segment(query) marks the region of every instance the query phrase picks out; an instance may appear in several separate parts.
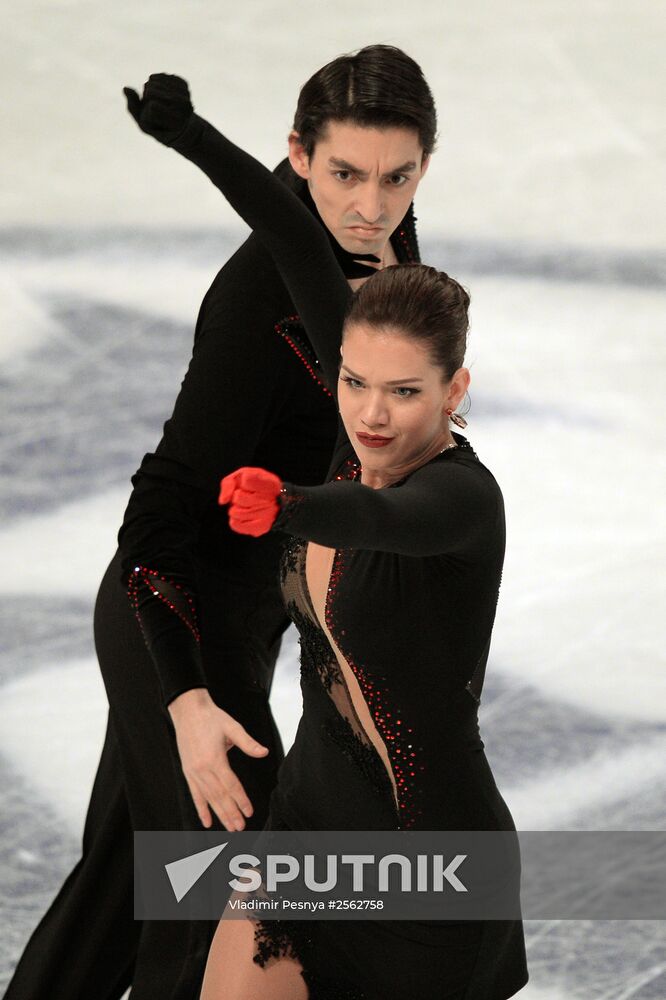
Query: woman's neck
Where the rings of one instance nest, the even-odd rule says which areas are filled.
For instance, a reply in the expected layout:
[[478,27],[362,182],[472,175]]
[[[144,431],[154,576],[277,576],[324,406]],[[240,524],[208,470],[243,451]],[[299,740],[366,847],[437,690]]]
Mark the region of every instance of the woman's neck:
[[361,483],[375,489],[383,488],[394,484],[400,481],[444,451],[457,446],[450,430],[446,429],[436,440],[417,457],[401,466],[390,468],[375,469],[363,465],[360,479]]

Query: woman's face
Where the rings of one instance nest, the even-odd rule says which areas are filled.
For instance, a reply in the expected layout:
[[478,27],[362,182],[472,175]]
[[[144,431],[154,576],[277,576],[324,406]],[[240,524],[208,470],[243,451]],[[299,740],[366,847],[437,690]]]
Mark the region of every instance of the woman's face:
[[342,345],[338,392],[339,409],[346,431],[363,467],[363,481],[375,486],[395,481],[426,462],[453,441],[446,409],[458,406],[469,383],[469,372],[461,367],[447,383],[440,367],[433,364],[424,345],[395,330],[358,325],[347,327]]

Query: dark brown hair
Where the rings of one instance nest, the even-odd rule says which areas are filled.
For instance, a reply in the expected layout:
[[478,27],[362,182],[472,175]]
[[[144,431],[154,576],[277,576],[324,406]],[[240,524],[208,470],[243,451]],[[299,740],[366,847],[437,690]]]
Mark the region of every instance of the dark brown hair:
[[352,299],[345,321],[345,330],[353,325],[364,324],[377,329],[393,330],[424,345],[428,351],[432,362],[442,370],[446,382],[463,364],[467,342],[469,294],[456,280],[430,266],[412,263],[387,266],[370,277],[359,289]]
[[323,136],[329,121],[344,121],[364,127],[402,127],[416,130],[425,156],[433,151],[436,137],[437,121],[433,97],[419,65],[396,46],[373,45],[362,48],[357,53],[341,55],[316,72],[301,88],[293,126],[308,156],[312,157],[317,141]]

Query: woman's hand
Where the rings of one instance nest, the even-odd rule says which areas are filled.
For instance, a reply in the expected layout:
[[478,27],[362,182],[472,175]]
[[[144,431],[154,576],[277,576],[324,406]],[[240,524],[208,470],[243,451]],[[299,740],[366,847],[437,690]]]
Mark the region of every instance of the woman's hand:
[[127,87],[123,88],[129,112],[142,130],[167,146],[173,146],[189,122],[194,112],[187,83],[183,78],[169,74],[151,74],[145,85],[142,98],[134,89]]
[[242,467],[222,479],[218,504],[229,504],[229,524],[233,531],[257,537],[269,531],[279,512],[278,497],[282,487],[282,482],[277,475],[260,468]]
[[167,706],[174,725],[181,765],[200,819],[204,827],[212,825],[211,808],[228,831],[243,830],[246,818],[253,815],[253,807],[241,783],[229,765],[227,754],[232,745],[252,757],[265,757],[270,751],[251,737],[235,719],[216,705],[206,689],[190,689],[177,697]]

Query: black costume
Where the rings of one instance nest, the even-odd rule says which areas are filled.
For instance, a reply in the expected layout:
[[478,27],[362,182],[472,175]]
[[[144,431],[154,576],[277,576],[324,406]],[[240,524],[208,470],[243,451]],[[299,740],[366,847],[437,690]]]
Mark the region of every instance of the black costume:
[[[119,537],[120,547],[101,584],[95,611],[96,647],[110,705],[108,728],[85,825],[82,856],[27,944],[5,995],[7,1000],[117,1000],[132,982],[132,1000],[191,1000],[198,993],[215,924],[133,920],[133,829],[202,829],[180,766],[172,723],[164,707],[177,693],[207,685],[214,700],[271,751],[267,758],[252,759],[233,748],[229,759],[255,807],[248,829],[262,827],[283,749],[267,702],[281,637],[289,622],[279,590],[278,561],[285,536],[270,535],[258,542],[232,533],[216,500],[220,478],[242,464],[269,466],[285,478],[312,484],[323,481],[337,432],[335,408],[288,293],[268,252],[253,234],[218,273],[203,302],[196,327],[193,356],[174,409],[155,453],[143,457]],[[411,209],[391,239],[398,259],[419,259]],[[316,216],[307,188],[285,162],[277,169]],[[336,254],[350,276],[359,272],[337,244]]]
[[[484,753],[477,716],[499,590],[505,544],[504,506],[499,486],[464,438],[389,488],[373,489],[359,483],[359,460],[341,424],[328,485],[311,487],[285,483],[275,528],[293,536],[282,558],[281,573],[286,606],[301,635],[303,712],[294,744],[283,763],[272,799],[269,826],[280,829],[330,829],[515,830],[512,817],[497,788]],[[506,1000],[527,982],[523,928],[520,920],[464,922],[444,925],[401,922],[262,922],[259,937],[261,962],[290,946],[302,962],[311,999],[341,997],[438,998],[442,1000]],[[206,172],[272,252],[316,349],[327,384],[336,391],[342,324],[351,293],[322,232],[302,206],[266,169],[194,114],[174,146]],[[314,610],[304,571],[308,540],[335,549],[324,612],[327,627],[360,689],[388,753],[395,793],[385,765],[359,720],[340,664]]]

